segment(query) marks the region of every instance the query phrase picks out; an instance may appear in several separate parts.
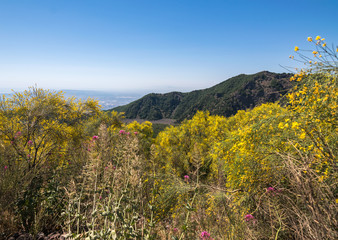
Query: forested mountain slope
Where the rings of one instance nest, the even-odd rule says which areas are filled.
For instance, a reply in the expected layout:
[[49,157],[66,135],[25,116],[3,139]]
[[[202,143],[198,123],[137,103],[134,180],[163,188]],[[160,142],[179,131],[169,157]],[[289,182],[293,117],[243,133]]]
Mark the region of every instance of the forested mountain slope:
[[151,93],[127,105],[111,109],[120,112],[125,112],[126,118],[136,118],[152,120],[156,120],[166,118],[171,118],[180,121],[187,118],[191,118],[198,110],[206,110],[215,115],[230,116],[234,114],[239,110],[251,108],[266,102],[275,102],[293,86],[290,80],[291,74],[281,73],[281,74],[265,71],[250,75],[242,74],[229,79],[207,89],[193,91],[188,93],[174,92],[163,94],[157,94]]

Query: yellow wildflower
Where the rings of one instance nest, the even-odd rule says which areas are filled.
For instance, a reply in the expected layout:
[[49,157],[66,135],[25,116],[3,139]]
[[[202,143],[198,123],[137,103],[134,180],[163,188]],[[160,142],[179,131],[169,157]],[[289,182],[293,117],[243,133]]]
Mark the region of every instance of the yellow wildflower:
[[299,127],[299,123],[297,122],[293,122],[292,125],[292,129],[298,129]]
[[284,125],[281,121],[278,126],[278,128],[283,129],[284,127]]
[[319,182],[323,182],[324,176],[320,176],[318,179]]
[[299,49],[299,47],[297,46],[295,46],[294,51],[298,51]]
[[322,44],[323,47],[327,46],[326,45],[326,43]]
[[314,39],[319,40],[322,38],[319,36],[318,36]]
[[308,37],[307,40],[307,41],[312,42],[312,37]]
[[315,55],[319,53],[316,51],[311,52]]

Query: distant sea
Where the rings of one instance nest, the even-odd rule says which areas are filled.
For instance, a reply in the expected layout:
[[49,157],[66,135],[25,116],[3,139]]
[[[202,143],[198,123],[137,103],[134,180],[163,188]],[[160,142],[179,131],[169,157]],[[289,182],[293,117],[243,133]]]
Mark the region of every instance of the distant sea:
[[[100,105],[101,105],[103,110],[107,110],[115,107],[127,104],[144,96],[146,94],[143,92],[114,92],[102,91],[80,90],[69,90],[65,89],[67,90],[61,90],[66,98],[73,97],[84,100],[88,98],[89,97],[98,100]],[[10,91],[0,91],[0,95],[4,95],[9,96],[13,93]]]

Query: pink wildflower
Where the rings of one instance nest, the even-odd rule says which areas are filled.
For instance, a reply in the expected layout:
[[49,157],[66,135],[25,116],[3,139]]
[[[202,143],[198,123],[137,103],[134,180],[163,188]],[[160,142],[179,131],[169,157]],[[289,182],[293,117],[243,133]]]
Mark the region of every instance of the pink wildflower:
[[190,177],[187,175],[184,176],[184,180],[188,185]]
[[95,135],[92,137],[92,140],[97,140],[99,137]]
[[248,222],[252,220],[254,220],[254,216],[250,214],[246,214],[248,215],[244,215],[246,216],[244,217],[246,222]]
[[127,132],[128,137],[130,134],[130,132]]
[[135,130],[134,135],[137,135],[139,133],[136,131]]
[[178,232],[178,228],[174,227],[176,228],[173,228],[173,230],[175,233]]
[[120,130],[119,133],[121,135],[126,134],[125,130]]
[[20,136],[21,135],[21,131],[19,131],[15,134],[18,136]]
[[6,171],[8,167],[9,166],[4,166],[4,170]]
[[33,143],[34,142],[30,140],[26,143],[29,145],[32,145]]
[[266,192],[271,194],[274,195],[278,194],[280,191],[275,188],[271,187],[268,187],[266,190]]
[[211,234],[205,231],[203,231],[200,236],[202,240],[203,239],[209,239],[211,235],[209,235]]

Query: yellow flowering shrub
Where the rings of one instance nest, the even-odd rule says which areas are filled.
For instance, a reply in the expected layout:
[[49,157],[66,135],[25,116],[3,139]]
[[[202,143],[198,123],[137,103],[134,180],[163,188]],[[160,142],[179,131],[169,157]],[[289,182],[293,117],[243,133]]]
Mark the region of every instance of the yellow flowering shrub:
[[169,171],[173,170],[178,176],[182,176],[186,174],[192,174],[198,169],[199,173],[203,178],[207,178],[216,175],[218,170],[218,163],[213,162],[209,151],[212,144],[224,138],[226,133],[225,126],[226,118],[218,116],[212,116],[207,112],[199,112],[190,120],[184,121],[181,125],[176,127],[172,126],[161,132],[159,134],[155,141],[155,157],[167,167],[165,168]]
[[84,136],[83,125],[86,117],[97,115],[100,109],[97,102],[90,99],[84,102],[73,99],[65,99],[61,92],[52,92],[36,88],[32,88],[22,93],[16,93],[11,97],[7,97],[3,96],[0,102],[0,140],[4,146],[12,151],[16,156],[13,160],[9,160],[8,165],[24,165],[29,169],[36,168],[40,168],[43,162],[47,161],[51,164],[60,164],[64,162],[64,157],[69,148],[68,144],[72,141],[76,141]]
[[307,138],[306,144],[299,144],[298,148],[308,152],[312,152],[314,159],[312,167],[315,167],[324,174],[323,178],[327,177],[328,173],[335,170],[337,150],[337,130],[338,106],[337,75],[326,73],[317,73],[310,75],[304,79],[304,83],[298,91],[294,91],[287,95],[289,102],[288,108],[298,122],[292,126],[294,130],[297,134],[299,139],[304,141]]

